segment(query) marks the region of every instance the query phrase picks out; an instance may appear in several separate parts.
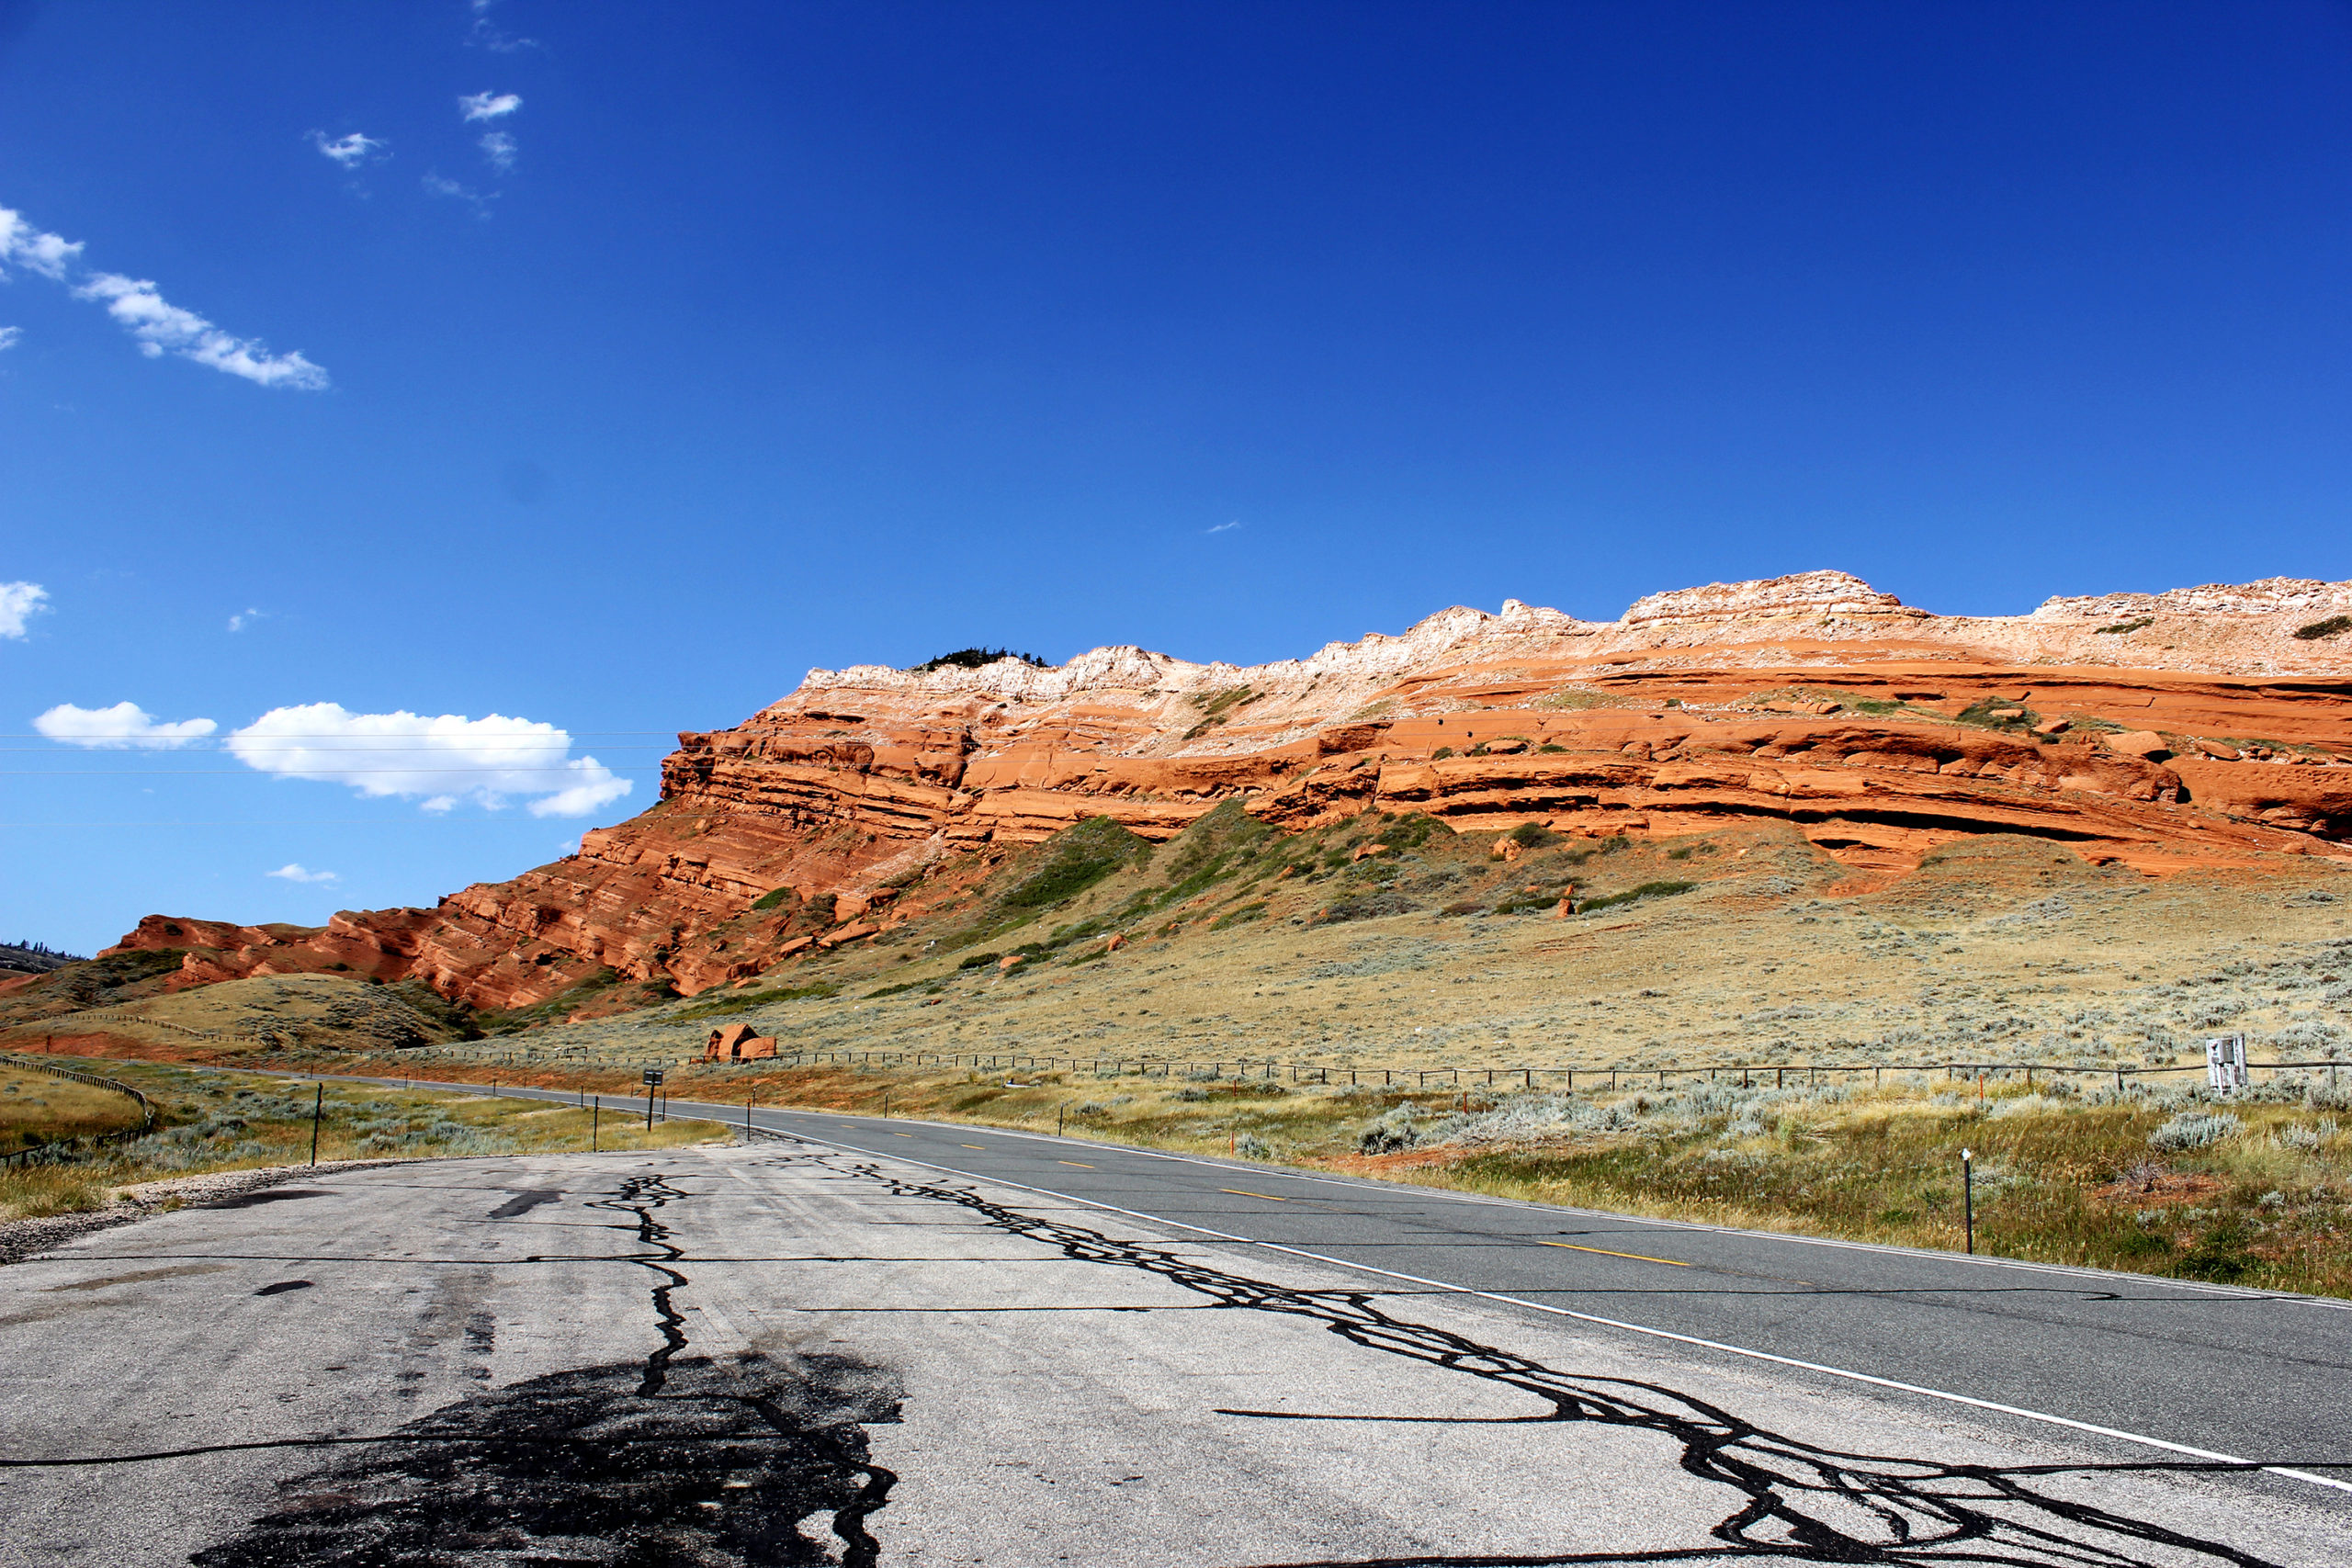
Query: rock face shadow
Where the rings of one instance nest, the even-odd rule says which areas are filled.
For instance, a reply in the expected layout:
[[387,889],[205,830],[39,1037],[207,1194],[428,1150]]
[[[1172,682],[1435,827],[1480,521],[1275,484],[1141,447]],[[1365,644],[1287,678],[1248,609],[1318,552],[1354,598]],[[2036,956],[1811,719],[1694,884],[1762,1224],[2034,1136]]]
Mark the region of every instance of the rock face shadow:
[[235,1539],[191,1554],[197,1568],[277,1568],[288,1563],[377,1568],[487,1564],[612,1564],[640,1568],[711,1564],[874,1563],[877,1548],[864,1521],[884,1504],[896,1475],[871,1463],[864,1424],[897,1422],[902,1393],[895,1375],[851,1357],[822,1354],[784,1362],[751,1353],[721,1359],[685,1357],[669,1362],[660,1391],[647,1394],[641,1361],[567,1371],[476,1394],[412,1422],[351,1459],[283,1483],[284,1503]]

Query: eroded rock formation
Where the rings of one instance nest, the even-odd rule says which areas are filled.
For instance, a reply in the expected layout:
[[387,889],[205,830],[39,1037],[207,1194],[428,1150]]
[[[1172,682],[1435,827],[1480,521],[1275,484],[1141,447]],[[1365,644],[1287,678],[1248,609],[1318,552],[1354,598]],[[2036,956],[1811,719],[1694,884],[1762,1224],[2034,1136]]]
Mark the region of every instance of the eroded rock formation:
[[1048,670],[1010,659],[977,669],[811,671],[797,691],[730,730],[682,734],[655,807],[626,823],[583,834],[579,853],[503,883],[474,885],[429,909],[342,914],[320,931],[148,919],[123,947],[189,947],[185,983],[326,966],[424,978],[445,994],[492,1009],[539,1001],[605,970],[694,991],[760,972],[789,955],[875,935],[922,908],[956,870],[1096,815],[1162,840],[1229,796],[1269,823],[1295,828],[1372,808],[1430,813],[1460,830],[1503,830],[1536,819],[1566,833],[1674,835],[1736,818],[1784,818],[1860,874],[1899,874],[1940,842],[1989,831],[2041,835],[2156,874],[2195,864],[2249,864],[2276,852],[2344,855],[2352,834],[2352,633],[2297,636],[2352,610],[2352,584],[2293,581],[2049,601],[2027,616],[1952,618],[1917,609],[1839,572],[1652,594],[1607,624],[1507,601],[1499,615],[1450,608],[1397,635],[1329,645],[1310,658],[1250,667],[1193,664],[1135,648],[1101,649]]

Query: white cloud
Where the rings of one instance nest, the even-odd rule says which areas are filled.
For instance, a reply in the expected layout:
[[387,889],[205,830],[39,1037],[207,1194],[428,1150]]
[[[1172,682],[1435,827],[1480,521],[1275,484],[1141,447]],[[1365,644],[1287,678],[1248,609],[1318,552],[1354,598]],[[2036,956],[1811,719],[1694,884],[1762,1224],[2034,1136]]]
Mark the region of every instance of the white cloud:
[[88,748],[119,749],[122,748],[169,749],[184,746],[211,735],[218,728],[215,721],[203,717],[164,724],[127,700],[107,708],[86,709],[69,704],[53,706],[32,720],[37,731],[51,739]]
[[81,243],[64,241],[61,236],[34,230],[17,212],[0,207],[0,266],[12,263],[55,280],[62,278],[67,265],[85,248]]
[[298,353],[272,356],[258,341],[233,337],[204,318],[164,300],[152,281],[133,279],[118,274],[98,274],[74,290],[76,298],[103,302],[110,315],[140,342],[141,352],[153,358],[169,352],[265,386],[283,386],[304,390],[322,389],[329,384],[325,371]]
[[38,584],[28,581],[0,582],[0,638],[21,639],[26,637],[28,618],[44,608],[48,598],[47,591]]
[[339,138],[330,138],[323,132],[315,130],[308,133],[308,138],[322,154],[346,169],[353,169],[376,160],[390,144],[385,139],[372,138],[356,131]]
[[[157,358],[168,352],[264,385],[315,391],[328,386],[327,372],[298,353],[272,356],[257,340],[234,338],[204,318],[164,300],[153,282],[100,272],[73,288],[75,299],[102,303],[116,321],[130,332],[144,355]],[[0,269],[10,262],[60,282],[85,246],[33,229],[14,210],[0,208]]]
[[490,163],[501,173],[511,171],[515,162],[519,144],[512,135],[493,130],[481,138],[479,144]]
[[338,874],[332,871],[310,871],[298,863],[289,863],[285,866],[265,873],[266,876],[300,884],[332,883],[340,879]]
[[1238,528],[1243,525],[1238,520],[1233,520],[1221,525],[1216,525],[1204,530],[1205,534],[1214,535]]
[[252,622],[265,617],[265,613],[255,608],[249,608],[242,613],[234,614],[228,618],[227,628],[230,633],[238,633]]
[[521,96],[514,93],[497,94],[484,92],[459,96],[458,102],[463,120],[469,122],[493,120],[519,110],[523,103]]
[[331,702],[275,709],[228,737],[229,750],[247,765],[276,776],[345,784],[367,796],[420,798],[425,811],[447,811],[464,800],[495,810],[515,796],[533,796],[527,809],[538,817],[584,815],[628,794],[634,786],[590,757],[571,758],[569,733],[551,725],[494,715],[477,720],[453,715],[424,716],[411,713],[354,714]]
[[21,328],[11,326],[0,329],[0,351],[4,351],[16,345],[22,336]]
[[536,818],[583,816],[629,793],[631,781],[617,778],[592,758],[580,758],[565,763],[573,782],[567,787],[551,795],[531,802],[527,808]]

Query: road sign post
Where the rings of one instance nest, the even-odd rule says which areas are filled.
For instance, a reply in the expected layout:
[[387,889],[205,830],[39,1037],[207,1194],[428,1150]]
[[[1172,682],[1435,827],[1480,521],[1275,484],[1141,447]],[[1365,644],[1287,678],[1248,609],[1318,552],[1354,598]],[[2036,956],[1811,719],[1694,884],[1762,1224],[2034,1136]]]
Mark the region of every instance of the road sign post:
[[663,1070],[657,1068],[648,1068],[643,1072],[647,1099],[646,1126],[649,1134],[653,1127],[655,1096],[663,1079]]
[[316,1085],[316,1092],[314,1100],[313,1133],[310,1164],[314,1167],[318,1161],[321,1120],[322,1110],[323,1082]]

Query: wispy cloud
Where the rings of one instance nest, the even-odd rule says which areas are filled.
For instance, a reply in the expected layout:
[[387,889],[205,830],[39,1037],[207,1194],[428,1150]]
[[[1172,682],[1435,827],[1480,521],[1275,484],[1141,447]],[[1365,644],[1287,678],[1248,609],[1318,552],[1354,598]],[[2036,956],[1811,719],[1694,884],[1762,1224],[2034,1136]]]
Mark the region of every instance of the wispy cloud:
[[265,613],[255,608],[249,608],[228,618],[227,630],[233,634],[241,631],[253,622],[265,617]]
[[311,871],[296,863],[289,863],[285,866],[266,872],[264,875],[299,884],[332,883],[339,880],[338,873],[331,871]]
[[172,305],[162,298],[152,281],[134,279],[119,274],[100,273],[73,290],[76,298],[103,303],[110,315],[137,339],[141,352],[154,358],[169,353],[261,384],[306,390],[322,389],[329,384],[326,371],[298,353],[272,355],[259,341],[232,336],[197,313]]
[[520,96],[513,93],[497,94],[484,92],[461,96],[458,100],[463,120],[469,122],[494,120],[518,111],[524,103]]
[[472,207],[478,218],[486,220],[492,215],[489,204],[495,195],[487,196],[462,184],[441,175],[435,172],[428,172],[423,177],[423,186],[429,195],[461,201]]
[[12,264],[55,280],[62,280],[66,268],[84,248],[82,242],[67,242],[58,235],[36,230],[16,211],[0,207],[0,268]]
[[492,166],[503,174],[511,171],[515,162],[518,151],[518,145],[514,137],[501,131],[492,131],[481,137],[479,145]]
[[1208,535],[1214,535],[1238,528],[1242,526],[1240,520],[1233,520],[1211,527],[1204,531]]
[[11,326],[0,329],[0,351],[4,351],[16,345],[22,336],[22,329]]
[[249,766],[271,775],[346,784],[367,796],[416,798],[427,811],[446,811],[467,800],[493,810],[517,796],[532,796],[526,808],[540,818],[582,816],[630,793],[634,783],[616,776],[592,757],[570,757],[571,736],[554,726],[492,714],[479,720],[453,715],[425,716],[404,711],[358,715],[328,703],[277,708],[228,737],[228,749]]
[[[103,304],[110,315],[131,333],[142,353],[155,358],[169,353],[264,385],[315,391],[328,386],[327,372],[298,353],[272,356],[259,341],[232,336],[199,315],[164,301],[153,283],[111,273],[96,273],[73,288],[74,298]],[[10,264],[62,283],[84,249],[84,244],[36,229],[14,210],[0,208],[0,277]]]
[[28,619],[45,607],[49,596],[43,586],[28,581],[0,582],[0,638],[21,639],[26,637]]
[[127,700],[107,708],[86,709],[70,704],[56,705],[33,719],[35,730],[52,740],[93,749],[176,749],[210,736],[218,728],[214,720],[203,717],[164,724]]
[[323,131],[312,130],[307,136],[321,153],[346,170],[353,169],[388,155],[388,141],[356,132],[338,138],[329,138]]
[[543,47],[536,39],[504,33],[491,21],[490,15],[495,0],[470,0],[475,19],[466,40],[469,45],[501,53],[512,53]]

